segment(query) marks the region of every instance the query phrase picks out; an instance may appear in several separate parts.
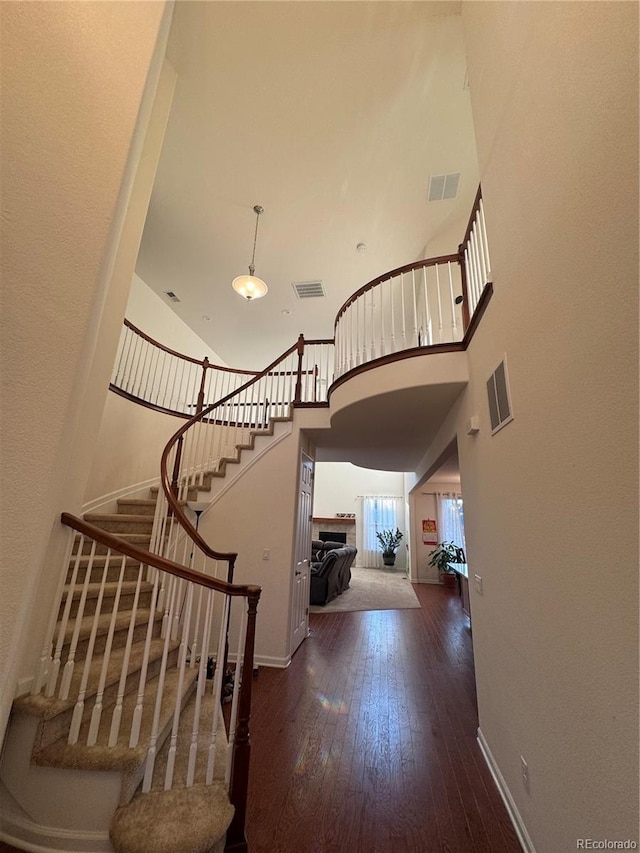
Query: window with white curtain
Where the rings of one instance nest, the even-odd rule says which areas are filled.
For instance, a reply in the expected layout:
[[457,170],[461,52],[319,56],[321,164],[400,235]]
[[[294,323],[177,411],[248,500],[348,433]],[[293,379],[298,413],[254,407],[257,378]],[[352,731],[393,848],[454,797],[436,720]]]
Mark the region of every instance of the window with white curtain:
[[378,531],[389,530],[395,531],[398,526],[399,508],[402,498],[391,496],[363,496],[362,566],[381,569],[383,565],[382,554],[376,534]]
[[437,493],[437,501],[439,521],[439,542],[453,542],[457,547],[462,548],[466,556],[466,545],[464,527],[464,516],[463,501],[460,493]]

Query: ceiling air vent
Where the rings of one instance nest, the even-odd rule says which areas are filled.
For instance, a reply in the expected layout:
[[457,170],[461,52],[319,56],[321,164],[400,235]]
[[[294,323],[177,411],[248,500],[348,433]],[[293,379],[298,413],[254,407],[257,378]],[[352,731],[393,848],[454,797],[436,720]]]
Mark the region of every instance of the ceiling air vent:
[[175,302],[179,302],[181,301],[179,297],[172,291],[166,291],[165,294],[171,301]]
[[322,281],[311,281],[307,282],[295,282],[291,284],[296,294],[299,299],[320,298],[325,296],[324,286]]
[[429,183],[428,200],[429,202],[456,198],[458,187],[460,177],[460,173],[452,173],[445,175],[431,176]]
[[492,431],[492,436],[507,424],[513,420],[513,418],[506,365],[506,356],[487,381],[487,387],[489,407]]

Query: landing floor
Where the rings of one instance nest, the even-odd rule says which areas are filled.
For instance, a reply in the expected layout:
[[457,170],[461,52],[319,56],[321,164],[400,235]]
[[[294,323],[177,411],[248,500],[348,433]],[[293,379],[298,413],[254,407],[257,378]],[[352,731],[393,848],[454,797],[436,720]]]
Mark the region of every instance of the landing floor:
[[247,834],[251,853],[495,853],[519,853],[520,847],[476,742],[477,716],[470,629],[457,595],[434,585],[415,585],[422,609],[324,614],[311,614],[311,636],[302,644],[288,670],[261,669],[254,681],[251,776]]

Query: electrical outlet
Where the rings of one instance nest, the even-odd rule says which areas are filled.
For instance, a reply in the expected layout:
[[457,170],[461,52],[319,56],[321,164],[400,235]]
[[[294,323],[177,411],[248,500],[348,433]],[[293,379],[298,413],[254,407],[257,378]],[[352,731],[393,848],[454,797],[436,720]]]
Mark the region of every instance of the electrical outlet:
[[530,794],[530,781],[528,764],[523,756],[520,756],[521,768],[521,772],[523,784],[526,791]]
[[269,560],[270,558],[270,549],[266,548],[263,551],[263,560]]
[[476,591],[479,595],[483,595],[483,580],[481,576],[474,574],[474,578]]

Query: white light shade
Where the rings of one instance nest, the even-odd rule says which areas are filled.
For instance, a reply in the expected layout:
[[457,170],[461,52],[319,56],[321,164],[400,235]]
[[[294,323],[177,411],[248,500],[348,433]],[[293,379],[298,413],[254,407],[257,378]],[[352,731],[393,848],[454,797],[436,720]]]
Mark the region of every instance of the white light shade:
[[263,297],[268,292],[268,287],[264,281],[252,275],[243,275],[235,278],[232,282],[232,286],[235,291],[247,300],[257,299]]

